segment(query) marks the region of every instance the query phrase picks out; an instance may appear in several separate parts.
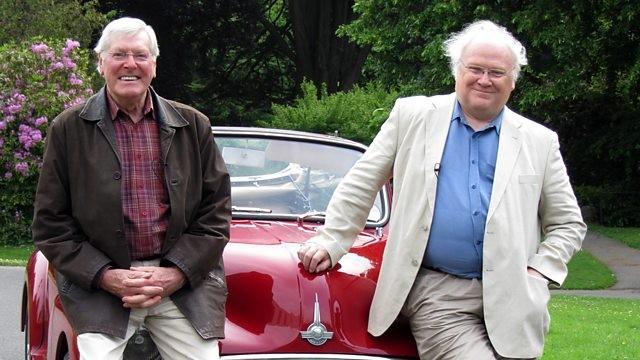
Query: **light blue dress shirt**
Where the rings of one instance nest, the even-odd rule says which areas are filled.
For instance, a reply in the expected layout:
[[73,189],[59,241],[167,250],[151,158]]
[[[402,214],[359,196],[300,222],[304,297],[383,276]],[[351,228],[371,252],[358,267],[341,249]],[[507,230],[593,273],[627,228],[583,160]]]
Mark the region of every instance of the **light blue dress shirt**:
[[484,231],[493,183],[503,111],[483,129],[476,131],[469,125],[457,101],[456,101],[444,150],[437,174],[438,182],[433,219],[427,247],[423,260],[423,266],[466,278],[482,278],[482,255]]

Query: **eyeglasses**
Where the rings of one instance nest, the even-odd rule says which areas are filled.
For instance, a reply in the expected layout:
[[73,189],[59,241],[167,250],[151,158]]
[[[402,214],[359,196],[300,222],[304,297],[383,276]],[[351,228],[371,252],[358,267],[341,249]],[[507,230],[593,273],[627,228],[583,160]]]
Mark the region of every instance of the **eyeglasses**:
[[118,62],[123,62],[127,60],[131,55],[136,63],[143,63],[149,61],[151,57],[150,53],[144,52],[123,52],[117,51],[115,52],[108,52],[111,59]]
[[503,69],[499,69],[493,68],[494,69],[489,69],[475,65],[467,65],[463,63],[465,62],[460,61],[464,68],[468,71],[475,76],[482,77],[486,73],[490,79],[500,79],[508,75],[507,71]]

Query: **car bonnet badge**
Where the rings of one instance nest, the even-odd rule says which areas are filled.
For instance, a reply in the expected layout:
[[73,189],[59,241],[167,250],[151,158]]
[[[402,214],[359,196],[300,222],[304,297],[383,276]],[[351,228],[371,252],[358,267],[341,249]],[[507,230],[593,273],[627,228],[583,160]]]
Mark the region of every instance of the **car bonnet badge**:
[[325,342],[333,337],[333,332],[327,331],[325,326],[321,323],[319,305],[317,293],[315,294],[314,315],[314,321],[308,327],[306,331],[300,331],[301,337],[306,340],[311,344],[317,346],[323,345]]

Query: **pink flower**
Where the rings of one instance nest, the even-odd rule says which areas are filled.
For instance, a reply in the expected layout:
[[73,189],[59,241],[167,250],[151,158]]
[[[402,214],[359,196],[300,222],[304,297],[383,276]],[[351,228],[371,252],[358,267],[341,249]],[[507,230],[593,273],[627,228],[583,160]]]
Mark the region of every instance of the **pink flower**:
[[47,123],[48,121],[48,120],[46,116],[43,116],[36,118],[34,122],[36,127],[38,127],[42,125]]
[[65,68],[70,69],[75,69],[77,66],[73,60],[65,57],[66,58],[63,58],[62,62]]
[[67,54],[80,46],[80,43],[77,41],[71,39],[67,39],[65,43],[65,45],[63,49],[63,53]]
[[83,83],[83,81],[81,79],[77,78],[75,74],[73,72],[69,77],[69,82],[73,85],[82,85]]
[[33,129],[31,132],[30,137],[31,135],[31,140],[35,143],[42,141],[42,135],[41,131],[37,129]]
[[6,108],[9,113],[11,114],[19,112],[22,108],[22,105],[20,104],[9,104]]
[[31,50],[35,53],[40,54],[48,50],[49,48],[46,44],[40,43],[36,43],[38,44],[34,44],[31,46]]
[[64,104],[65,109],[69,108],[76,105],[81,104],[84,100],[84,98],[82,97],[76,97],[76,98]]
[[4,178],[8,180],[10,180],[13,176],[14,175],[10,172],[6,172],[4,175]]
[[61,69],[66,66],[61,62],[59,61],[52,63],[49,69],[51,71],[52,71],[56,70]]
[[0,131],[2,131],[6,129],[7,127],[7,122],[5,121],[0,121]]
[[24,149],[28,150],[34,147],[38,142],[42,141],[42,134],[40,130],[32,128],[29,126],[22,123],[19,127],[19,131],[18,138],[19,142],[23,145]]
[[[16,162],[15,169],[16,171],[24,176],[27,176],[28,174],[28,164],[25,162],[18,162],[17,164]],[[5,176],[6,178],[6,173]]]

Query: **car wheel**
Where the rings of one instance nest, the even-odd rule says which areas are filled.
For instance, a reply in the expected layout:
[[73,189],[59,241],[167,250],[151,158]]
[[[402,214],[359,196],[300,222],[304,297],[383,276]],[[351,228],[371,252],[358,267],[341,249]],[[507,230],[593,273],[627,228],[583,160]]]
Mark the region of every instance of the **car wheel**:
[[30,360],[30,353],[29,332],[29,325],[28,310],[24,316],[25,320],[24,331],[24,359],[26,360]]

